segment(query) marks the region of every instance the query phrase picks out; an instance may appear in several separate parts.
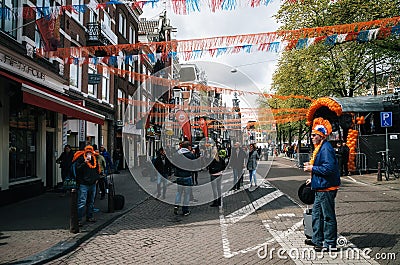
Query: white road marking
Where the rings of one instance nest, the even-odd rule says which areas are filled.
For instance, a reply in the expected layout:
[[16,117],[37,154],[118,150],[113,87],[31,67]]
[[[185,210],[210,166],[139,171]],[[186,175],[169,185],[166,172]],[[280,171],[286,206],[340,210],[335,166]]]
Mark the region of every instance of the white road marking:
[[224,257],[226,258],[230,258],[241,253],[245,253],[259,249],[264,243],[253,246],[237,251],[231,251],[230,247],[230,243],[228,237],[228,233],[227,231],[229,226],[234,224],[245,218],[254,212],[261,207],[268,203],[269,203],[283,195],[285,195],[281,191],[277,190],[269,194],[268,194],[261,198],[230,214],[225,217],[222,210],[220,216],[220,221],[221,233],[223,249]]
[[281,190],[277,190],[264,196],[243,207],[240,209],[226,216],[225,223],[233,224],[245,218],[256,211],[256,210],[269,203],[283,195],[285,194],[280,191]]
[[347,178],[351,181],[355,183],[367,186],[371,185],[369,184],[358,181],[355,179],[349,176],[345,177]]
[[[282,253],[284,257],[292,259],[295,264],[304,264],[304,261],[321,262],[321,264],[327,264],[334,263],[343,264],[356,262],[358,264],[379,264],[369,256],[365,254],[363,250],[357,248],[351,243],[346,246],[349,248],[339,248],[339,251],[330,253],[326,252],[316,253],[311,247],[304,244],[299,241],[293,240],[293,238],[301,238],[305,235],[298,229],[303,226],[303,220],[296,223],[288,229],[284,231],[281,231],[271,228],[269,224],[270,220],[263,220],[263,223],[268,232],[272,235],[273,239],[281,246],[283,251]],[[266,246],[267,242],[258,251],[258,255],[263,254],[265,258],[269,258],[272,259],[271,255],[276,253],[271,252],[272,248],[269,252]],[[359,253],[359,256],[356,255],[352,260],[352,253]],[[348,257],[345,251],[350,248]],[[290,214],[282,214],[285,216],[290,216]],[[291,238],[288,237],[292,234]]]

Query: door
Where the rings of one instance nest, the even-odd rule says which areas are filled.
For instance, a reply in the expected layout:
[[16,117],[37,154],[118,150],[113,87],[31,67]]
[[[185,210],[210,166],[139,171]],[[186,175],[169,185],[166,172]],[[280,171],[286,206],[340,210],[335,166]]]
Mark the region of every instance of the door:
[[55,186],[54,179],[54,133],[52,132],[47,131],[46,134],[46,189],[51,189]]

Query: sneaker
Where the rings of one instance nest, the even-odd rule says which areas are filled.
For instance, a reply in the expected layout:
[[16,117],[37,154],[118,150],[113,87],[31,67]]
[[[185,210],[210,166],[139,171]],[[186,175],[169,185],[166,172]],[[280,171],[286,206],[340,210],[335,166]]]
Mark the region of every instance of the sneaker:
[[179,208],[180,207],[176,206],[174,208],[174,214],[177,215],[178,213]]
[[96,221],[96,219],[92,217],[93,218],[89,218],[85,220],[90,223],[95,223]]
[[191,214],[191,213],[192,212],[188,211],[184,213],[183,212],[183,216],[187,216]]
[[327,252],[328,250],[329,249],[322,246],[314,246],[314,251],[317,252]]
[[313,243],[311,239],[306,239],[305,242],[306,245],[315,246],[319,246],[314,243],[314,241]]

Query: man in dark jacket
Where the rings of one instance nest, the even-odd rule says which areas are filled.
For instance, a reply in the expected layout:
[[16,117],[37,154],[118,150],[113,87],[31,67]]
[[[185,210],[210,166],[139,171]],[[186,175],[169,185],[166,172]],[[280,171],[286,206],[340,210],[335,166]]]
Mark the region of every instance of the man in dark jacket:
[[233,170],[233,175],[234,179],[233,183],[234,187],[233,189],[239,191],[243,176],[243,170],[245,166],[246,154],[242,149],[239,142],[236,142],[232,151],[231,156],[229,163]]
[[161,195],[161,182],[163,185],[162,190],[163,188],[163,194],[162,198],[165,199],[166,192],[167,186],[167,181],[169,175],[170,177],[172,170],[172,165],[168,158],[167,158],[165,150],[161,147],[158,152],[157,158],[155,159],[154,166],[157,171],[157,197],[158,199]]
[[96,192],[96,184],[100,177],[100,168],[95,155],[94,150],[92,146],[86,146],[84,150],[76,153],[72,162],[76,162],[77,184],[79,185],[78,198],[78,215],[79,225],[82,226],[82,218],[84,214],[84,209],[86,205],[86,221],[89,222],[96,222],[96,221],[93,215],[94,203]]
[[63,183],[65,179],[70,176],[71,172],[71,168],[72,162],[74,156],[74,152],[71,150],[71,146],[69,145],[65,145],[64,150],[60,156],[56,161],[56,163],[60,164],[62,181]]
[[106,176],[109,174],[113,173],[111,172],[114,167],[112,161],[110,153],[107,151],[104,145],[101,145],[100,148],[100,153],[104,158],[106,162],[106,168],[105,172]]
[[[195,170],[196,172],[196,162],[193,160],[197,159],[191,150],[191,145],[189,141],[183,141],[181,147],[177,153],[174,157],[174,162],[173,162],[176,167],[175,174],[176,178],[176,183],[178,187],[176,194],[174,212],[174,213],[178,215],[179,205],[182,205],[182,212],[185,217],[190,214],[189,208],[189,204],[192,186],[192,175]],[[184,195],[183,206],[181,202],[182,195]]]
[[119,174],[120,173],[119,170],[119,164],[121,163],[122,159],[122,154],[120,148],[115,148],[115,149],[113,153],[114,172],[115,174]]
[[332,128],[330,122],[321,118],[314,119],[312,134],[312,141],[315,147],[313,154],[309,163],[305,163],[304,171],[311,172],[311,178],[306,181],[307,184],[311,183],[311,187],[315,192],[315,199],[312,212],[312,217],[313,235],[311,240],[307,239],[305,243],[314,246],[315,251],[322,251],[336,248],[337,234],[337,224],[335,210],[335,198],[340,185],[340,174],[338,164],[334,150],[330,143],[326,140],[327,136],[332,132]]

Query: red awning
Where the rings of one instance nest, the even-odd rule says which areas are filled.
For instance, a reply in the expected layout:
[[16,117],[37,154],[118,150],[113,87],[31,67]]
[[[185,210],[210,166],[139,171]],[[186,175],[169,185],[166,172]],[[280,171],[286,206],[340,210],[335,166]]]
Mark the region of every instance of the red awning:
[[65,115],[103,125],[105,117],[102,115],[81,106],[67,98],[52,92],[43,89],[38,87],[34,87],[23,83],[22,85],[23,97],[23,102],[29,104],[60,113],[65,114]]
[[71,117],[88,121],[102,125],[104,125],[105,116],[101,115],[80,105],[73,101],[69,98],[56,93],[39,85],[33,83],[20,78],[19,77],[0,70],[0,75],[8,78],[22,84],[23,98],[23,102],[29,104],[60,113],[64,114]]

